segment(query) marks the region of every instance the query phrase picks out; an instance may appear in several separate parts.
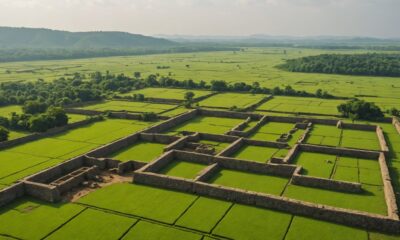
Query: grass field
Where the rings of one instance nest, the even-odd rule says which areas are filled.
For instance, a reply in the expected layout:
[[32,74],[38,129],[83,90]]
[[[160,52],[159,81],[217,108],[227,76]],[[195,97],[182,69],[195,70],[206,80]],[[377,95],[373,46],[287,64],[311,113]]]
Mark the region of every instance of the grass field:
[[172,109],[176,107],[175,105],[161,104],[150,103],[144,102],[119,101],[118,101],[107,101],[99,103],[90,105],[82,107],[82,109],[99,111],[103,112],[108,111],[124,111],[136,113],[147,112],[161,113]]
[[131,96],[134,94],[143,94],[146,99],[146,97],[153,98],[171,99],[178,100],[184,100],[185,94],[185,93],[190,92],[189,91],[194,93],[195,94],[194,99],[206,96],[213,93],[211,91],[195,90],[176,89],[168,88],[144,88],[146,89],[135,90],[128,93],[122,94],[119,95],[124,96]]
[[207,166],[201,164],[189,162],[175,160],[170,163],[164,168],[162,169],[160,173],[163,174],[171,176],[179,177],[184,178],[193,179]]
[[236,171],[232,170],[222,169],[209,180],[210,183],[231,187],[232,187],[259,192],[268,193],[280,196],[289,180],[290,179],[275,176],[258,174]]
[[141,141],[139,142],[134,144],[134,145],[121,150],[109,156],[111,158],[122,161],[128,161],[133,160],[143,162],[149,162],[155,159],[163,153],[164,148],[167,145],[163,144],[150,142]]
[[268,147],[245,145],[234,154],[233,157],[241,159],[255,161],[260,162],[264,162],[264,163],[268,161],[273,157],[279,157],[284,158],[288,152],[288,149],[283,149]]
[[102,145],[134,133],[149,126],[149,123],[128,120],[112,119],[94,123],[72,130],[50,137],[23,144],[4,150],[0,152],[0,184],[8,185],[21,178],[33,173],[57,164],[71,158],[85,153]]
[[[296,58],[327,53],[363,53],[367,50],[352,50],[344,51],[308,49],[272,48],[248,48],[243,51],[237,52],[214,52],[171,54],[141,56],[100,58],[57,61],[44,61],[9,63],[0,63],[0,81],[35,80],[39,78],[50,80],[61,77],[72,72],[78,72],[85,73],[99,71],[104,73],[108,70],[116,74],[123,73],[128,76],[132,76],[132,69],[141,72],[144,77],[148,75],[158,73],[165,76],[171,75],[171,77],[181,80],[192,79],[196,81],[203,80],[207,82],[217,79],[221,79],[231,82],[245,82],[250,83],[258,81],[260,85],[272,88],[276,86],[284,87],[289,84],[297,90],[302,90],[313,92],[320,88],[332,94],[340,96],[370,95],[376,96],[375,101],[400,95],[399,78],[354,76],[323,74],[291,73],[275,68],[276,65],[283,63],[284,59]],[[169,69],[156,69],[160,65],[169,66]],[[27,69],[31,71],[21,71]],[[190,65],[189,69],[186,65]]]
[[268,101],[257,108],[257,110],[262,111],[266,111],[296,113],[307,113],[327,115],[338,115],[337,106],[346,101],[342,100],[332,100],[313,98],[286,97],[276,96],[274,98]]
[[10,236],[21,239],[63,239],[67,238],[84,239],[161,239],[169,240],[182,239],[216,239],[220,237],[234,239],[265,239],[265,235],[271,240],[290,239],[314,239],[313,236],[326,236],[323,238],[337,240],[353,238],[363,240],[391,240],[399,237],[375,233],[326,222],[311,219],[280,212],[243,205],[156,188],[132,184],[116,184],[91,193],[75,203],[50,204],[28,198],[23,198],[12,203],[0,210],[0,236]]
[[[387,240],[400,238],[303,217],[199,196],[136,184],[125,183],[111,185],[94,191],[73,203],[50,204],[29,198],[21,198],[0,209],[0,239],[164,239],[168,240],[183,239],[215,240],[220,238],[227,239],[323,239]],[[371,96],[359,98],[378,103],[384,110],[394,107],[400,108],[400,78],[354,76],[284,72],[274,67],[287,59],[326,53],[361,53],[365,50],[321,50],[295,49],[271,48],[247,48],[239,52],[213,52],[85,59],[76,60],[0,63],[0,82],[43,79],[49,81],[59,77],[68,77],[73,71],[88,74],[94,71],[121,73],[132,77],[133,70],[141,72],[143,77],[151,74],[168,75],[179,80],[225,80],[230,83],[243,82],[250,84],[257,81],[262,86],[272,88],[278,86],[283,89],[289,84],[295,89],[313,93],[320,88],[336,96],[353,97],[358,95]],[[304,175],[361,183],[365,192],[358,194],[346,193],[293,185],[288,178],[222,169],[210,179],[208,183],[282,196],[314,203],[386,215],[387,210],[378,161],[315,153],[301,152],[293,162],[302,166]],[[20,179],[133,133],[148,127],[149,123],[128,120],[108,119],[57,135],[9,148],[0,151],[0,191]],[[342,130],[334,126],[315,124],[305,142],[313,144],[373,150],[379,150],[379,143],[375,131]],[[295,116],[299,113],[338,115],[336,107],[342,100],[276,96],[257,108],[259,113],[270,115]],[[189,110],[175,105],[120,101],[106,101],[101,103],[85,106],[85,109],[104,111],[153,112],[166,116],[173,116]],[[205,117],[200,116],[171,129],[166,133],[176,135],[184,131],[224,134],[244,119]],[[199,106],[227,109],[231,107],[246,108],[268,96],[236,93],[222,93],[200,101]],[[151,142],[139,142],[108,156],[123,161],[136,160],[148,163],[161,154],[165,145]],[[383,127],[391,151],[387,160],[395,192],[400,192],[400,136],[391,124],[378,123]],[[265,162],[272,157],[284,157],[288,150],[251,146],[244,146],[233,157],[252,161]],[[275,142],[281,135],[289,132],[295,125],[291,123],[267,122],[250,138]],[[172,176],[193,179],[206,165],[174,161],[160,172]],[[187,89],[146,88],[123,94],[128,96],[138,93],[151,97],[182,100]],[[19,105],[0,107],[0,116],[8,116],[12,112],[22,112]],[[200,142],[215,147],[218,153],[230,144],[201,140]],[[292,147],[305,131],[299,129],[288,142]],[[86,116],[69,114],[70,123],[84,120]],[[194,90],[196,99],[212,92]],[[11,140],[27,133],[11,132]],[[168,69],[156,69],[159,65],[168,66]]]
[[244,121],[243,119],[220,118],[216,117],[199,116],[194,119],[188,121],[169,130],[168,129],[168,134],[179,134],[179,132],[184,131],[196,132],[205,133],[224,134],[235,126]]
[[256,94],[249,94],[229,93],[222,93],[210,97],[200,102],[199,105],[203,107],[211,107],[226,108],[228,109],[234,106],[235,106],[239,108],[246,108],[261,101],[263,98],[267,97],[266,95]]

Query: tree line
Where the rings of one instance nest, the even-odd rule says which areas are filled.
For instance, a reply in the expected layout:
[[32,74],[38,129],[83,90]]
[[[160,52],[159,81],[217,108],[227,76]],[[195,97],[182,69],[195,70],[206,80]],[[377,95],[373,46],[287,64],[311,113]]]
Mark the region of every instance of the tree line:
[[367,76],[377,76],[400,77],[400,54],[391,54],[369,53],[367,54],[324,54],[316,56],[312,56],[295,59],[286,60],[284,64],[279,65],[278,68],[293,72],[321,73],[334,74],[362,75]]

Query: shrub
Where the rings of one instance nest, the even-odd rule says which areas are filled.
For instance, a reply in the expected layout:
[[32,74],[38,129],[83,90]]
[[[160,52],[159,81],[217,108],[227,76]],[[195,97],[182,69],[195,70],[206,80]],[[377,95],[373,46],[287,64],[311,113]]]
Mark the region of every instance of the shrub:
[[0,126],[0,142],[7,141],[9,137],[9,131],[5,128]]

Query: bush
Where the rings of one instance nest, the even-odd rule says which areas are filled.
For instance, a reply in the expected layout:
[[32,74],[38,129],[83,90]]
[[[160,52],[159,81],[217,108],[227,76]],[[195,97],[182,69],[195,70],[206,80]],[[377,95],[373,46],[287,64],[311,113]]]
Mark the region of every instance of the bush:
[[149,113],[142,113],[140,116],[140,120],[145,121],[153,121],[157,120],[157,114],[156,114],[152,112],[147,112]]
[[0,142],[7,141],[9,137],[9,131],[5,128],[0,126]]
[[342,116],[351,118],[353,121],[357,119],[370,120],[376,120],[383,117],[384,115],[380,108],[373,103],[367,102],[362,100],[354,99],[342,104],[341,104],[337,107],[339,112],[342,113]]
[[23,105],[22,109],[25,114],[33,114],[44,113],[47,109],[47,104],[37,101],[28,101]]
[[0,126],[7,128],[10,126],[10,122],[8,118],[0,116]]

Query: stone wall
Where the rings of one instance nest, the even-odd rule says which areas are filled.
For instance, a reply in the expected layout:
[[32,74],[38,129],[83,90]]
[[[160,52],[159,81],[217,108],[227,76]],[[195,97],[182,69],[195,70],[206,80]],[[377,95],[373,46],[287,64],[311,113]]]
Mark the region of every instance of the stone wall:
[[330,179],[314,177],[301,175],[300,174],[296,172],[293,176],[291,182],[292,184],[310,187],[330,190],[343,192],[358,193],[362,192],[362,185],[359,183],[351,182],[339,181]]
[[131,145],[138,141],[140,137],[140,133],[136,133],[118,140],[106,145],[102,146],[87,153],[86,155],[90,157],[97,157],[95,158],[103,157],[107,156],[115,152]]
[[78,114],[92,116],[98,115],[102,115],[103,113],[102,111],[90,110],[86,109],[72,108],[66,108],[65,111],[66,113],[73,114]]
[[375,125],[359,124],[355,124],[342,122],[341,127],[341,128],[346,129],[360,130],[367,131],[376,131],[377,126]]
[[386,203],[388,210],[388,216],[394,219],[400,220],[399,219],[399,210],[396,201],[396,197],[393,188],[391,179],[387,165],[386,159],[384,153],[381,153],[379,157],[379,161],[382,179],[384,187],[384,191]]
[[207,167],[202,171],[200,173],[194,180],[196,181],[200,181],[205,182],[212,178],[216,173],[220,171],[220,167],[219,167],[218,163],[213,163],[215,164],[210,165]]
[[146,165],[138,170],[138,171],[143,172],[154,172],[154,173],[158,172],[168,164],[175,159],[175,155],[174,151],[170,151],[165,153],[155,160]]
[[188,112],[169,119],[161,123],[147,129],[142,132],[146,133],[161,133],[169,129],[177,126],[193,118],[198,114],[198,110],[196,109],[193,110]]
[[236,136],[222,135],[215,134],[201,133],[197,133],[195,137],[199,136],[197,141],[201,139],[202,140],[207,140],[219,142],[231,143],[240,138]]
[[400,221],[384,216],[362,212],[316,204],[306,202],[273,195],[254,192],[196,181],[162,175],[153,173],[135,172],[133,182],[159,187],[197,194],[203,196],[211,197],[233,202],[286,212],[297,215],[315,218],[317,219],[368,229],[366,230],[380,231],[397,234],[400,233]]
[[396,129],[399,134],[400,134],[400,121],[397,117],[393,117],[392,123]]
[[253,113],[243,112],[223,111],[215,110],[203,109],[199,109],[199,112],[201,115],[215,117],[231,118],[244,119],[251,118],[255,120],[258,120],[262,118],[262,115]]
[[184,148],[184,147],[188,141],[190,136],[186,136],[181,138],[180,138],[177,140],[173,142],[164,148],[164,152],[167,152],[174,149],[180,149]]
[[355,149],[339,148],[325,146],[321,146],[308,144],[300,144],[300,151],[323,153],[335,155],[354,157],[370,159],[378,159],[380,154],[380,153],[376,151],[360,150]]
[[376,131],[377,136],[379,141],[381,151],[385,153],[386,154],[390,153],[389,152],[389,149],[383,132],[382,128],[379,126],[377,126]]
[[25,193],[25,194],[39,199],[44,201],[51,202],[53,203],[61,200],[61,195],[59,191],[56,186],[51,186],[46,184],[34,182],[26,181],[24,181]]
[[300,150],[300,146],[299,144],[295,144],[288,153],[283,160],[283,162],[275,162],[277,163],[281,163],[288,164],[292,162],[295,158]]
[[4,189],[0,190],[0,207],[4,206],[12,202],[16,199],[23,196],[25,194],[25,190],[24,183],[20,182],[15,184],[14,184],[11,186]]
[[216,155],[219,156],[230,156],[232,155],[240,149],[244,145],[244,141],[243,138],[240,138],[238,139],[223,150],[218,154]]
[[79,156],[50,168],[44,170],[37,173],[26,178],[24,179],[27,181],[41,183],[49,183],[53,181],[59,177],[75,170],[83,166],[84,166],[84,156]]

